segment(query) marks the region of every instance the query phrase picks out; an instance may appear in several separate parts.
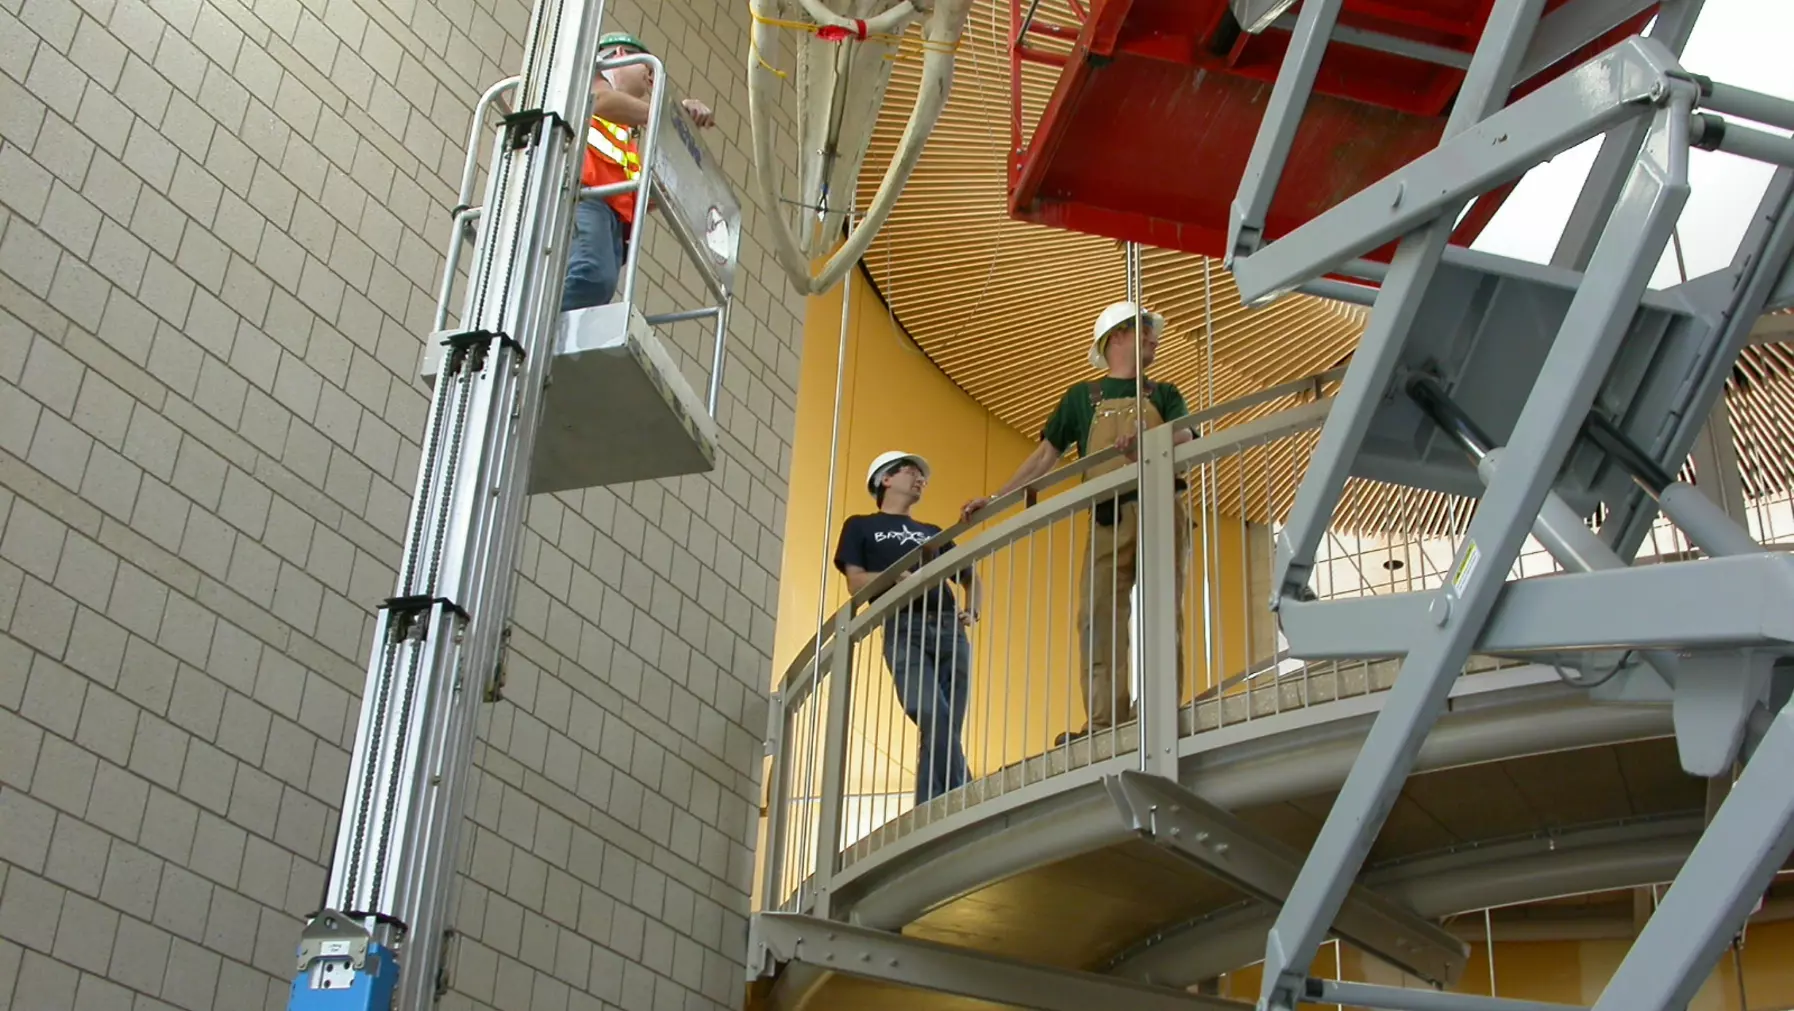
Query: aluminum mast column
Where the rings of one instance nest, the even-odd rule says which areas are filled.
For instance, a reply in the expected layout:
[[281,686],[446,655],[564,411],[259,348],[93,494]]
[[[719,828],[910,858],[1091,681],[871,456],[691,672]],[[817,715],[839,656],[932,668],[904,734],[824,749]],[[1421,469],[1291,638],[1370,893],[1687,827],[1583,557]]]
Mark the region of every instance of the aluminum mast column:
[[[313,915],[302,935],[289,1007],[297,1011],[425,1011],[436,996],[477,713],[504,649],[529,468],[553,347],[575,186],[578,182],[603,0],[537,4],[532,14],[514,113],[505,117],[494,153],[459,332],[446,335],[441,374],[435,383],[395,595],[379,612],[324,909]],[[659,63],[645,54],[613,61],[622,63]]]

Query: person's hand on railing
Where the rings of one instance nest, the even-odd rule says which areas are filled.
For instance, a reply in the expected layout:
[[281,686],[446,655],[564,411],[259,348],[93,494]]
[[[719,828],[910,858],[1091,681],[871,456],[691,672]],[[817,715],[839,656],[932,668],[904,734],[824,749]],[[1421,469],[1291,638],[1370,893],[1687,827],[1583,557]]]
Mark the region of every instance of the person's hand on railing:
[[698,100],[688,98],[681,101],[681,107],[700,128],[707,128],[713,126],[715,121],[713,111],[704,103]]
[[1137,462],[1137,433],[1131,432],[1125,432],[1116,438],[1115,447],[1129,462]]
[[961,517],[961,522],[968,521],[976,513],[987,507],[993,500],[994,496],[982,496],[968,501],[962,506]]

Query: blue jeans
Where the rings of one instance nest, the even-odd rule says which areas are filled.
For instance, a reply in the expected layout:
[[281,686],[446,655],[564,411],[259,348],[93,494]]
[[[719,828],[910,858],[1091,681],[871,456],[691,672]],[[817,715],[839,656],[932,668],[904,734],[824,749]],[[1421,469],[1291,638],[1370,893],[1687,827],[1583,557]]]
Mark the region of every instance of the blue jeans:
[[625,256],[627,233],[617,212],[601,199],[589,198],[575,202],[575,233],[569,252],[560,311],[564,312],[607,304],[615,294]]
[[884,651],[903,710],[919,729],[919,750],[915,799],[919,805],[968,783],[969,776],[961,739],[970,691],[970,643],[952,611],[941,613],[903,613],[888,620],[884,627]]

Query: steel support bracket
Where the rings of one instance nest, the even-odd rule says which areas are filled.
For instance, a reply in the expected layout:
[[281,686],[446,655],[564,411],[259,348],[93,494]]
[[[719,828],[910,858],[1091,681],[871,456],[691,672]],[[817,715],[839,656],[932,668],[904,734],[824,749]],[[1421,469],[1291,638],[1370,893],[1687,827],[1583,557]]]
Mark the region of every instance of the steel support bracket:
[[[1161,777],[1126,771],[1105,781],[1127,827],[1246,894],[1274,904],[1282,904],[1295,882],[1301,865],[1301,857],[1222,808]],[[1441,987],[1455,984],[1467,964],[1468,948],[1460,939],[1412,911],[1361,886],[1353,886],[1332,930],[1345,940],[1412,975]]]
[[1085,972],[1045,966],[834,921],[790,913],[763,913],[758,916],[761,940],[778,963],[805,965],[827,971],[1038,1011],[1089,1011],[1094,1008],[1127,1008],[1131,1011],[1247,1011],[1247,1004]]
[[326,909],[315,915],[302,931],[288,1005],[290,1011],[386,1011],[391,1007],[399,976],[399,966],[391,950],[376,942],[352,915]]
[[1373,1008],[1388,1011],[1587,1011],[1581,1006],[1433,991],[1310,978],[1307,983],[1306,996],[1311,1002]]
[[1707,654],[1683,655],[1680,661],[1684,675],[1674,687],[1672,710],[1680,762],[1684,771],[1691,775],[1712,778],[1731,771],[1740,754],[1748,721],[1755,710],[1769,702],[1770,678],[1781,654],[1764,650],[1746,650],[1739,654]]
[[1442,213],[1549,158],[1632,119],[1643,118],[1670,99],[1675,60],[1660,43],[1636,37],[1623,42],[1513,104],[1443,140],[1438,147],[1286,235],[1231,263],[1243,303],[1257,305],[1331,270],[1347,260],[1414,231]]

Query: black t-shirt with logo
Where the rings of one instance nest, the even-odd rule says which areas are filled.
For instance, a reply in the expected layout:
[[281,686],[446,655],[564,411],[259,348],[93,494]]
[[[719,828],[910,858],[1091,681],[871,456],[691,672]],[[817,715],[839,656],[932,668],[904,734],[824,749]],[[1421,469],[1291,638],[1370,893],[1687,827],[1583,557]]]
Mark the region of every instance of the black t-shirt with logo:
[[[882,572],[942,531],[938,526],[909,517],[881,512],[850,517],[843,523],[835,555],[835,567],[844,573],[847,565],[853,565],[872,573]],[[957,606],[947,586],[943,585],[923,595],[924,607],[932,611],[950,611]],[[955,575],[955,579],[970,579],[970,568]],[[952,541],[937,547],[941,552],[954,548]]]

